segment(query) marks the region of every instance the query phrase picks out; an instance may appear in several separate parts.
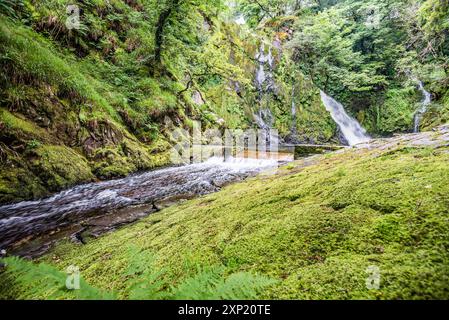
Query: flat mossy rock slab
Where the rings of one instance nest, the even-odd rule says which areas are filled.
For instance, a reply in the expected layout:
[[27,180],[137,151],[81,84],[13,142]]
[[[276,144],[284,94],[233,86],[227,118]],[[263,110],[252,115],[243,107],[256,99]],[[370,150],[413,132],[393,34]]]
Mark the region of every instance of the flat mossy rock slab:
[[[243,271],[270,277],[277,282],[261,293],[260,298],[275,299],[448,299],[449,233],[449,199],[449,126],[434,131],[377,140],[359,146],[295,161],[273,174],[266,174],[226,187],[219,192],[173,206],[151,215],[134,224],[81,245],[68,243],[61,244],[43,260],[63,271],[68,264],[78,266],[84,279],[97,287],[118,292],[120,298],[128,298],[123,278],[119,276],[129,265],[129,247],[140,248],[141,264],[152,263],[153,268],[164,271],[164,278],[171,283],[177,283],[195,274],[198,265],[222,265],[227,274]],[[16,282],[0,288],[0,295],[17,298],[47,298],[48,292],[37,292]],[[369,270],[380,270],[380,289],[367,289]],[[152,253],[152,259],[147,261],[145,253]]]

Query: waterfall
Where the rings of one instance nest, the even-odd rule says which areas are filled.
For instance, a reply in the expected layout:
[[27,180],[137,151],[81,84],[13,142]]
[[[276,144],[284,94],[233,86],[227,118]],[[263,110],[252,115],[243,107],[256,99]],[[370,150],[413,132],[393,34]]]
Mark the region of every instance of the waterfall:
[[262,107],[262,99],[265,93],[274,91],[276,87],[273,76],[274,58],[272,52],[271,45],[269,48],[267,53],[265,53],[265,44],[261,42],[261,44],[255,58],[258,63],[258,66],[256,70],[255,82],[258,93],[259,107],[258,111],[254,115],[255,121],[259,128],[265,131],[266,139],[270,146],[277,146],[279,143],[279,137],[272,132],[272,128],[274,123],[274,117],[269,107]]
[[297,132],[297,117],[296,112],[297,112],[296,108],[295,99],[295,87],[293,86],[292,90],[292,94],[291,111],[292,117],[291,134],[294,136],[296,136]]
[[366,132],[356,120],[348,115],[342,105],[331,97],[322,91],[320,91],[322,101],[325,106],[327,111],[330,113],[334,121],[336,122],[348,144],[352,146],[361,143],[369,141],[370,137],[366,133]]
[[266,44],[262,43],[257,54],[256,54],[255,58],[258,63],[258,67],[256,73],[256,86],[259,93],[259,99],[261,99],[263,94],[266,92],[272,91],[275,87],[273,76],[274,57],[273,56],[271,46],[269,47],[267,55],[265,52],[265,45]]
[[423,95],[423,99],[421,103],[421,107],[417,110],[414,116],[414,133],[418,133],[419,132],[419,128],[422,117],[427,110],[427,109],[431,102],[431,94],[427,91],[426,91],[422,82],[422,81],[418,80],[418,88],[422,94]]

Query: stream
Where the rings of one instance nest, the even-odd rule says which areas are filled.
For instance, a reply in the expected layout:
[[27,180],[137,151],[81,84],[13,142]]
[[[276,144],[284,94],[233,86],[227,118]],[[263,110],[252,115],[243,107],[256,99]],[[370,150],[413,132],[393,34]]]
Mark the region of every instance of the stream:
[[178,202],[217,191],[227,184],[245,179],[260,172],[278,166],[278,160],[271,159],[229,158],[225,161],[217,156],[201,163],[168,168],[132,175],[122,179],[80,185],[56,194],[49,198],[0,206],[0,250],[6,250],[8,254],[13,254],[28,257],[36,257],[46,253],[58,240],[69,237],[75,242],[84,243],[84,237],[95,237],[146,216]]

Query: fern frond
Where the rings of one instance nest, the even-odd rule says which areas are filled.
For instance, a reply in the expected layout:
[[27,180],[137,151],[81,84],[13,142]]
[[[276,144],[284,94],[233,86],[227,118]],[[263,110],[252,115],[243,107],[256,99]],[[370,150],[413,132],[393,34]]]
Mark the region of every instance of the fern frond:
[[25,296],[18,298],[26,298],[33,299],[37,298],[56,299],[76,299],[85,300],[113,299],[114,295],[95,288],[89,285],[80,277],[80,289],[74,290],[67,289],[66,285],[67,274],[62,272],[47,264],[43,263],[36,264],[17,257],[7,257],[0,261],[6,265],[5,274],[12,282],[18,285]]
[[226,277],[224,275],[224,267],[220,266],[215,266],[201,271],[196,275],[183,281],[180,285],[173,290],[172,299],[187,300],[218,300],[220,299],[233,300],[256,299],[258,294],[265,288],[275,283],[275,281],[266,277],[253,275],[249,273],[243,272],[236,273]]
[[[256,299],[259,293],[265,288],[275,283],[272,279],[262,276],[253,275],[245,272],[241,272],[225,276],[225,266],[216,266],[198,267],[197,273],[193,276],[185,279],[178,286],[170,288],[167,282],[165,269],[155,267],[155,255],[148,251],[142,251],[136,248],[130,248],[128,265],[123,274],[126,288],[122,297],[135,300],[159,299],[192,300],[215,300],[222,299],[231,300]],[[80,276],[80,288],[76,290],[67,289],[66,284],[67,274],[58,270],[54,267],[44,263],[36,264],[17,257],[9,257],[0,260],[6,267],[2,278],[6,280],[2,285],[2,292],[8,292],[8,288],[4,288],[9,284],[21,291],[11,293],[15,299],[74,299],[86,300],[117,299],[116,295],[110,292],[104,291],[89,285]]]
[[128,279],[126,291],[129,299],[136,300],[145,300],[162,299],[167,298],[167,292],[164,291],[165,285],[165,281],[162,279],[166,269],[154,268],[156,257],[152,252],[139,250],[137,247],[130,247],[128,250],[128,266],[124,274]]
[[238,300],[257,299],[258,295],[264,289],[276,283],[276,281],[270,278],[263,276],[255,275],[245,272],[240,272],[229,275],[225,281],[221,283],[215,288],[215,292],[212,299]]
[[18,17],[16,10],[22,8],[24,5],[22,0],[0,0],[0,13],[11,16],[11,17],[16,18]]
[[202,300],[213,299],[216,289],[220,284],[224,270],[224,268],[220,266],[215,266],[201,269],[199,271],[196,275],[185,280],[175,288],[172,289],[171,299],[180,300]]

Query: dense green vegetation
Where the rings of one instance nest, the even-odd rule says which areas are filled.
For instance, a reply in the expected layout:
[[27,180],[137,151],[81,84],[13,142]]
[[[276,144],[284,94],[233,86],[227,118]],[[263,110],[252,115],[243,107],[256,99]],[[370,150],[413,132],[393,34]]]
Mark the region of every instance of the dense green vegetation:
[[[70,1],[2,0],[0,8],[0,38],[2,45],[0,52],[1,84],[0,134],[0,202],[40,197],[56,190],[81,182],[127,175],[132,172],[168,164],[169,133],[175,126],[190,129],[193,120],[201,121],[204,129],[211,127],[243,128],[254,125],[253,114],[258,108],[257,95],[253,82],[256,65],[255,56],[261,41],[269,42],[264,33],[254,34],[229,20],[231,13],[220,1],[109,1],[93,0],[80,3],[80,29],[67,29],[66,22],[71,16],[66,9]],[[300,134],[306,139],[320,139],[325,142],[334,136],[335,126],[321,105],[316,90],[308,79],[300,82],[303,92],[295,98],[303,109]],[[282,57],[278,51],[276,58],[279,63],[275,75],[280,89],[266,100],[276,114],[276,125],[285,136],[290,132],[291,120],[288,112],[292,97],[292,84],[297,82],[292,73],[295,68],[287,54]],[[59,157],[72,159],[75,164],[66,166],[63,170],[51,164],[51,157],[57,148]],[[82,173],[78,177],[73,170],[83,167]]]
[[316,85],[329,93],[345,104],[348,108],[371,133],[384,135],[410,130],[419,97],[416,91],[417,79],[422,80],[435,97],[435,103],[423,126],[429,127],[440,121],[444,123],[447,119],[447,98],[449,50],[449,6],[446,1],[434,0],[370,0],[364,1],[352,0],[318,1],[282,1],[274,0],[254,1],[246,0],[241,2],[241,9],[248,17],[249,23],[256,25],[267,20],[279,20],[286,15],[295,16],[295,24],[290,27],[293,32],[293,38],[287,45],[294,50],[293,57],[300,70],[311,77]]
[[[341,102],[374,138],[413,131],[413,118],[423,98],[416,86],[420,80],[433,97],[419,129],[429,131],[449,121],[449,2],[442,0],[240,0],[229,3],[223,0],[77,0],[80,11],[79,27],[68,28],[74,13],[67,10],[70,0],[0,0],[0,203],[39,198],[80,183],[118,177],[170,164],[170,132],[175,128],[192,129],[194,121],[201,121],[202,129],[257,128],[255,115],[260,109],[269,110],[282,138],[308,143],[339,143],[339,130],[320,101],[320,88]],[[448,143],[437,146],[431,144],[431,131],[415,144],[398,140],[373,145],[371,149],[350,149],[291,163],[274,174],[263,175],[225,188],[220,192],[174,206],[83,245],[65,241],[36,263],[9,256],[1,261],[7,265],[0,273],[0,298],[93,299],[97,298],[140,299],[258,298],[291,299],[449,299]],[[82,290],[72,291],[63,288],[67,266],[80,266]],[[367,267],[376,265],[382,274],[380,290],[366,289]],[[254,76],[261,67],[270,79],[260,87]],[[273,66],[258,61],[259,54],[272,55]],[[292,116],[293,103],[298,113]]]
[[[124,282],[126,289],[118,292],[102,290],[91,286],[80,277],[76,281],[73,277],[73,286],[79,286],[79,290],[70,290],[60,284],[66,283],[68,274],[60,271],[50,265],[43,263],[36,265],[15,257],[7,258],[3,260],[8,267],[3,275],[1,287],[4,299],[8,297],[13,299],[22,298],[42,298],[43,293],[46,299],[80,299],[84,300],[93,299],[98,300],[124,298],[140,300],[148,299],[254,299],[265,288],[273,284],[274,280],[261,276],[254,276],[245,272],[240,272],[227,276],[223,275],[225,268],[219,265],[203,267],[197,266],[197,273],[175,286],[171,286],[164,278],[165,270],[155,267],[153,263],[155,255],[147,251],[142,251],[135,247],[130,247],[127,254],[128,265],[120,276]],[[26,291],[21,295],[17,296],[13,289],[7,287],[11,285],[20,284]],[[68,268],[70,275],[80,271]]]
[[406,131],[410,129],[419,96],[415,89],[419,78],[431,90],[437,100],[441,101],[445,108],[441,113],[447,113],[447,105],[443,96],[447,95],[449,51],[448,27],[449,13],[447,2],[441,1],[430,1],[398,0],[382,1],[378,0],[360,1],[341,1],[326,10],[303,9],[305,13],[295,26],[295,35],[290,44],[295,49],[295,59],[306,73],[311,74],[316,84],[344,103],[371,133],[386,134]]
[[[431,128],[448,120],[448,4],[440,0],[298,1],[263,0],[257,1],[241,0],[231,7],[221,0],[167,1],[140,0],[118,1],[89,0],[80,2],[79,28],[71,29],[66,26],[74,14],[66,10],[71,1],[1,0],[0,5],[1,39],[0,60],[1,76],[0,143],[0,202],[39,197],[79,182],[123,176],[135,171],[168,164],[169,132],[175,126],[190,129],[194,120],[201,121],[203,128],[243,128],[255,126],[253,114],[260,108],[269,108],[274,116],[273,124],[285,138],[296,128],[296,140],[306,142],[336,142],[338,138],[335,125],[321,104],[318,87],[323,89],[345,104],[371,134],[384,135],[412,130],[414,114],[422,97],[416,89],[416,79],[421,79],[434,97],[434,103],[424,119],[422,128]],[[256,56],[262,44],[266,54],[270,49],[274,59],[273,75],[275,87],[261,95],[253,81],[258,65]],[[78,178],[68,165],[63,171],[48,162],[56,147],[61,158],[81,159],[72,168],[84,168]],[[242,26],[233,21],[238,16],[245,17],[247,24]],[[294,120],[291,113],[292,102],[297,106],[298,114]]]

